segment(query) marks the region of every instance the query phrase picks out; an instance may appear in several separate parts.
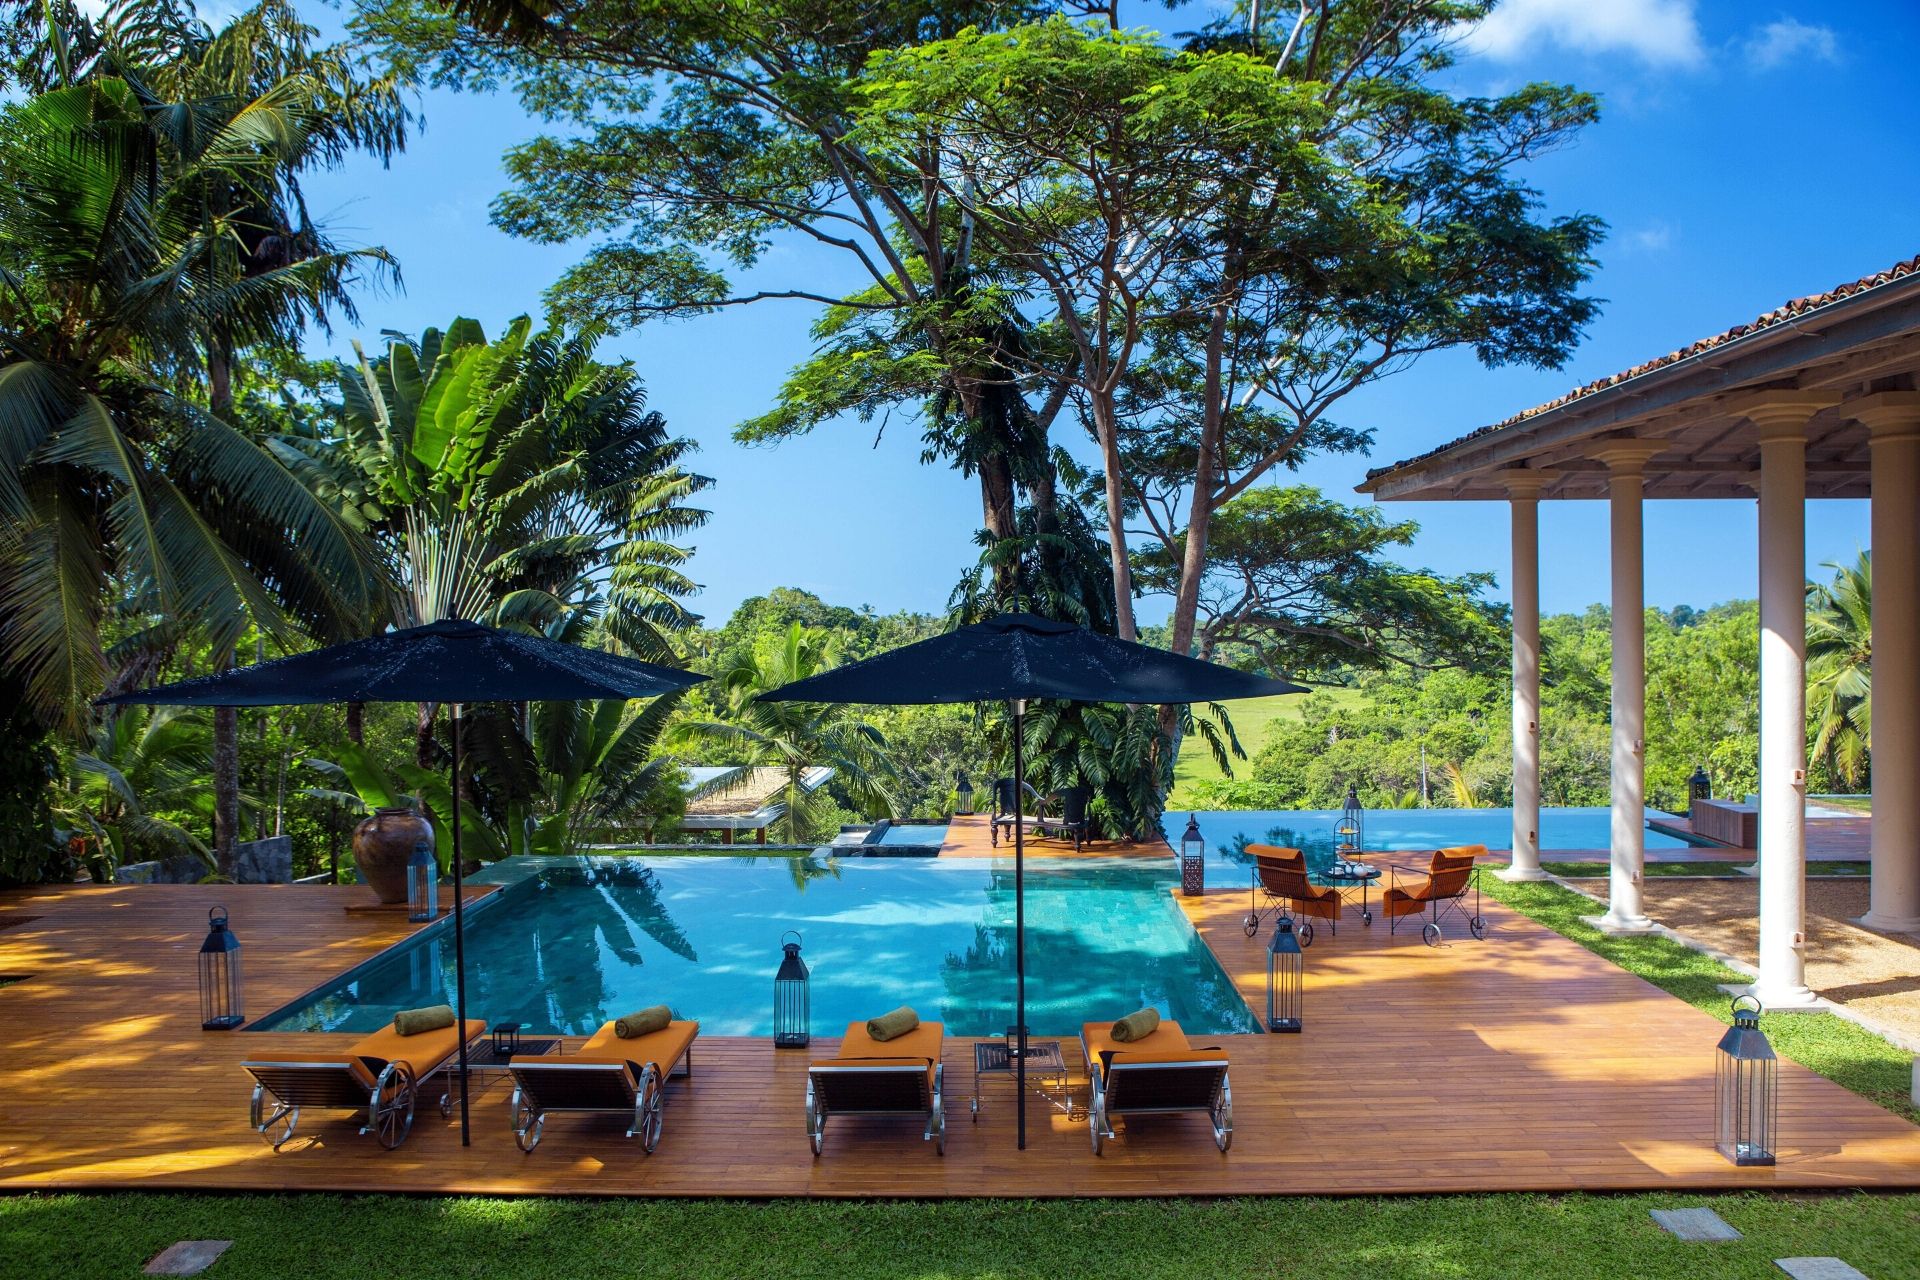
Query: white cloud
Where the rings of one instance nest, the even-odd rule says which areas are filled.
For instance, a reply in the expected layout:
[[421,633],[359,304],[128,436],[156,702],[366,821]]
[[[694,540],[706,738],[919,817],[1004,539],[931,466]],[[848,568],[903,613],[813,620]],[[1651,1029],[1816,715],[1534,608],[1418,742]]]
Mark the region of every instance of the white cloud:
[[1751,65],[1762,70],[1773,69],[1797,60],[1836,62],[1838,58],[1838,41],[1831,27],[1805,23],[1790,17],[1784,17],[1760,28],[1749,37],[1744,46],[1746,56]]
[[1661,221],[1629,232],[1622,237],[1622,245],[1630,251],[1643,254],[1658,254],[1671,247],[1675,238],[1674,228],[1667,222]]
[[1689,67],[1704,61],[1704,48],[1694,13],[1694,0],[1507,0],[1464,36],[1465,48],[1501,61],[1517,61],[1554,46],[1589,54],[1628,53],[1651,65]]

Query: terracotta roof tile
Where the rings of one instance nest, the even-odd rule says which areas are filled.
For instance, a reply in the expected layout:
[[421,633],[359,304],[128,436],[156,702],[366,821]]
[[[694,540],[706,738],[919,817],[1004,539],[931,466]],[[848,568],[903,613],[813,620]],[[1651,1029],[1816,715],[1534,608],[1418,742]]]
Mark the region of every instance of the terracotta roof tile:
[[1501,421],[1476,430],[1409,459],[1387,466],[1368,470],[1368,481],[1443,453],[1471,440],[1508,428],[1627,381],[1745,337],[1804,316],[1823,307],[1920,272],[1920,254],[1885,269],[1825,291],[1792,300],[1748,322],[1690,344],[1675,351],[1573,389],[1566,394]]

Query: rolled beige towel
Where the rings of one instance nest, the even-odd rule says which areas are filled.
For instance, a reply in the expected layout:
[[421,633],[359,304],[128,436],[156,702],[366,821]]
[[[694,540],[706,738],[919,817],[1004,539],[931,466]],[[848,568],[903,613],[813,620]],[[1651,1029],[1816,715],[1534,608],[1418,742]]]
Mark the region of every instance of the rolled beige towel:
[[865,1028],[869,1037],[878,1042],[885,1042],[906,1034],[917,1028],[920,1022],[916,1012],[910,1007],[903,1006],[890,1012],[868,1021]]
[[1121,1043],[1135,1042],[1145,1038],[1158,1028],[1161,1020],[1156,1009],[1149,1007],[1130,1014],[1116,1021],[1111,1028],[1112,1039]]
[[451,1006],[443,1004],[416,1009],[396,1012],[393,1024],[395,1032],[401,1036],[410,1036],[454,1026],[455,1016]]
[[657,1004],[626,1015],[614,1021],[617,1038],[632,1039],[666,1029],[672,1018],[670,1007]]

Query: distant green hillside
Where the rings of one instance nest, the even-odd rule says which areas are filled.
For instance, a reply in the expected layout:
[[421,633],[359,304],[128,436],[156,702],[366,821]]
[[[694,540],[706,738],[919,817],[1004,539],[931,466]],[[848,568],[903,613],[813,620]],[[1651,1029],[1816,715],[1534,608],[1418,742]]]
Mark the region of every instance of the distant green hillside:
[[[1296,719],[1301,716],[1305,695],[1282,696],[1234,702],[1226,705],[1237,735],[1250,758],[1265,741],[1269,726],[1281,719]],[[1168,799],[1168,810],[1189,806],[1190,787],[1199,782],[1217,780],[1223,776],[1205,743],[1190,737],[1184,739],[1175,769],[1175,786]],[[1360,701],[1363,696],[1359,690],[1320,686],[1314,692],[1346,704]],[[1245,777],[1250,760],[1235,762],[1235,776]]]

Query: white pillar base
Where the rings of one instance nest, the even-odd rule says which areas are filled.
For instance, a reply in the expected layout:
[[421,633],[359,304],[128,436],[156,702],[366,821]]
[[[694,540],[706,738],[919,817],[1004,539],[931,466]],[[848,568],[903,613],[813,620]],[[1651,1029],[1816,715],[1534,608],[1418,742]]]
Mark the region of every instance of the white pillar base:
[[1583,922],[1609,935],[1629,936],[1660,933],[1660,926],[1648,916],[1632,917],[1622,916],[1610,911],[1603,915],[1581,916]]
[[1864,927],[1885,932],[1909,933],[1920,934],[1920,916],[1898,916],[1870,911],[1860,917],[1854,918],[1854,922]]
[[1750,996],[1759,1001],[1766,1013],[1821,1012],[1828,1009],[1828,1003],[1807,987],[1767,990],[1757,981],[1750,984],[1735,983],[1721,984],[1721,989],[1733,996]]
[[1499,880],[1510,882],[1533,882],[1546,881],[1551,878],[1550,873],[1539,867],[1529,867],[1510,866],[1494,873]]

